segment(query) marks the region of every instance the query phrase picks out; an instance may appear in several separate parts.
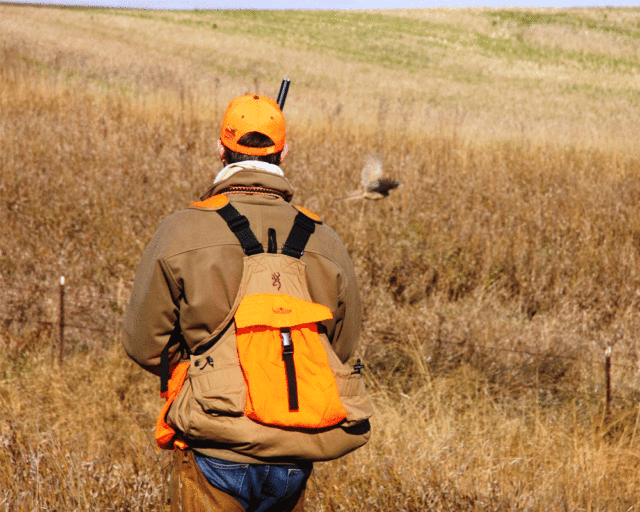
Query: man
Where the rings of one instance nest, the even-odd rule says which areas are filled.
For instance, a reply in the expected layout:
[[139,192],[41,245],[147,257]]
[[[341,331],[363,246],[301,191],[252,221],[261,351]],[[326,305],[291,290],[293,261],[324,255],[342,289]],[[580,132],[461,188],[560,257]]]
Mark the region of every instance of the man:
[[[247,258],[253,253],[292,254],[302,262],[311,301],[329,309],[331,317],[319,323],[318,331],[327,344],[330,358],[342,366],[351,357],[357,345],[361,319],[361,304],[355,274],[346,250],[335,233],[310,212],[290,204],[294,190],[279,166],[287,153],[285,121],[277,102],[263,96],[248,95],[232,100],[224,116],[218,148],[224,167],[198,202],[164,220],[145,251],[138,267],[124,324],[122,342],[127,354],[146,370],[160,375],[164,349],[165,365],[171,360],[173,372],[167,393],[168,400],[159,420],[161,446],[176,447],[170,510],[281,511],[303,511],[305,486],[314,461],[334,459],[364,444],[368,438],[371,411],[359,378],[359,369],[335,370],[343,381],[337,384],[347,412],[346,420],[327,428],[302,428],[274,426],[246,417],[247,389],[239,366],[235,337],[229,341],[232,332]],[[269,285],[278,290],[285,277],[274,271]],[[300,244],[293,225],[309,230]],[[285,246],[300,246],[297,255]],[[248,252],[249,239],[259,242]],[[229,205],[235,214],[228,216]]]

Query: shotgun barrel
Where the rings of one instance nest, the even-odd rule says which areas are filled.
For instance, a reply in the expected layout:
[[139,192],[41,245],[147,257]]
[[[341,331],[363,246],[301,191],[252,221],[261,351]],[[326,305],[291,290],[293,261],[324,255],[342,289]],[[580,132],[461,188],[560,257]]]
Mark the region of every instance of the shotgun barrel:
[[290,85],[290,81],[288,78],[284,78],[281,85],[277,100],[277,102],[281,110],[283,109],[286,99],[288,92],[289,87]]

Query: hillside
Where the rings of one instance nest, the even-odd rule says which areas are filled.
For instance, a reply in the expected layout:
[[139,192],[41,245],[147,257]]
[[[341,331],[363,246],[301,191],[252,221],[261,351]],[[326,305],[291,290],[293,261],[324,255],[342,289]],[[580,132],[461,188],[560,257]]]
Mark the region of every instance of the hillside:
[[595,146],[637,147],[640,55],[640,9],[511,10],[451,9],[355,12],[219,11],[182,12],[36,8],[2,5],[0,25],[4,47],[24,46],[25,56],[45,70],[92,87],[117,90],[129,94],[146,93],[175,95],[219,111],[232,96],[251,90],[274,94],[282,76],[289,76],[294,84],[287,114],[299,123],[335,115],[367,125],[381,122],[419,130],[452,124],[473,138],[532,139]]

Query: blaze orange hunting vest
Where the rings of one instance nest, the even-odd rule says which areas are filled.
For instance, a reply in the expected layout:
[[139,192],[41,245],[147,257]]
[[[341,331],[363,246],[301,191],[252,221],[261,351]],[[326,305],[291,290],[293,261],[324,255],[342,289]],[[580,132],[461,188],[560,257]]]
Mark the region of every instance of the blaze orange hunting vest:
[[[269,247],[266,253],[250,228],[248,220],[235,209],[223,194],[207,200],[225,221],[239,240],[245,254],[243,277],[226,326],[216,336],[197,345],[190,357],[191,361],[180,363],[169,371],[168,357],[171,340],[162,354],[162,381],[161,394],[166,400],[156,426],[156,439],[161,448],[173,448],[175,441],[184,442],[166,419],[167,412],[183,389],[187,378],[194,398],[204,413],[216,415],[243,416],[266,426],[285,428],[320,430],[340,425],[360,422],[372,415],[359,374],[362,366],[358,365],[351,371],[346,371],[324,335],[319,334],[320,322],[333,318],[328,307],[313,302],[307,289],[305,266],[300,260],[308,241],[320,219],[300,207],[289,235],[279,254],[274,230],[269,230]],[[240,381],[234,369],[238,362],[241,369]],[[231,346],[233,331],[236,338]],[[183,396],[178,407],[185,401]]]

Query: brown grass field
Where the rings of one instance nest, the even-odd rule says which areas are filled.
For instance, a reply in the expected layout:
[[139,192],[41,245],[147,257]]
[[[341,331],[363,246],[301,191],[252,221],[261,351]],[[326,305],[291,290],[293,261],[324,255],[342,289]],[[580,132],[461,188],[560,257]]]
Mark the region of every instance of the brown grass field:
[[[355,263],[365,304],[360,351],[376,411],[369,445],[339,460],[317,464],[306,495],[309,511],[632,511],[640,508],[640,361],[635,337],[640,328],[640,8],[570,9],[449,9],[363,12],[145,11],[0,5],[0,511],[162,510],[170,455],[155,448],[152,429],[161,404],[157,381],[126,358],[116,339],[138,258],[161,218],[195,201],[221,167],[214,147],[223,110],[233,97],[251,91],[275,96],[283,75],[293,80],[286,107],[291,153],[282,167],[298,191],[294,201],[316,212],[340,234]],[[386,172],[405,184],[391,198],[376,202],[345,202],[339,198],[358,186],[360,169],[370,153],[384,158]],[[59,276],[66,276],[65,342],[61,362],[57,329]],[[605,410],[605,349],[612,352],[611,402]]]

